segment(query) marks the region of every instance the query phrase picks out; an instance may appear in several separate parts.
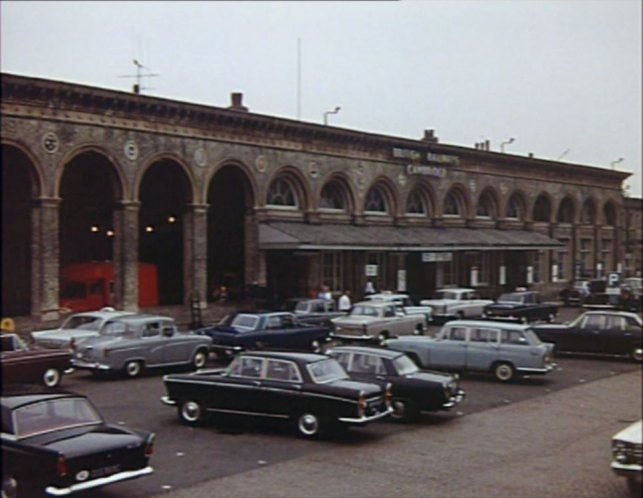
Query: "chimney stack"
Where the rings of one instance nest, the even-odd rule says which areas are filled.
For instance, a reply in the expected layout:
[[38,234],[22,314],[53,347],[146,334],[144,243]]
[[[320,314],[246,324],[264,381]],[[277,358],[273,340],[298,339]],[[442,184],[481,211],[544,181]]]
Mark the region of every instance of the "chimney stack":
[[438,139],[435,135],[435,130],[433,129],[427,129],[429,130],[424,130],[424,136],[422,140],[422,141],[432,143],[438,143]]
[[228,109],[239,111],[247,112],[248,108],[243,105],[242,102],[243,98],[243,94],[239,92],[232,92],[231,95],[231,104]]

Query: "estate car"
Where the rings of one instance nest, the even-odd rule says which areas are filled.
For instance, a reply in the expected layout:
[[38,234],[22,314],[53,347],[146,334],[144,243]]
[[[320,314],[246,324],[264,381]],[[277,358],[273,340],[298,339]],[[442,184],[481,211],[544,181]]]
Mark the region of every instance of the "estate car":
[[207,370],[189,374],[170,374],[163,377],[167,393],[161,400],[164,404],[177,407],[179,419],[187,425],[197,425],[203,422],[212,414],[222,414],[283,420],[291,423],[301,436],[310,438],[319,436],[341,426],[364,425],[389,415],[392,410],[390,406],[390,387],[384,388],[379,385],[351,380],[339,363],[335,359],[312,353],[248,351],[237,354],[226,369]]
[[498,381],[509,382],[518,375],[539,374],[546,374],[552,371],[556,366],[551,360],[554,344],[543,343],[529,326],[520,324],[475,320],[457,320],[449,322],[442,327],[436,338],[424,337],[408,337],[388,340],[385,345],[393,350],[405,352],[422,368],[442,369],[453,371],[468,371],[491,372]]
[[405,421],[413,420],[422,412],[447,411],[456,406],[464,399],[466,393],[460,388],[457,375],[420,369],[406,354],[383,348],[355,346],[340,346],[327,351],[328,356],[335,357],[353,379],[366,382],[375,382],[384,385],[390,383],[392,392],[392,402],[393,412],[391,416],[394,420]]
[[108,425],[88,398],[83,395],[59,391],[53,392],[40,387],[23,388],[16,385],[15,389],[4,390],[1,397],[2,425],[2,496],[64,496],[151,474],[153,470],[148,461],[152,454],[155,436],[152,432],[132,430],[119,425]]

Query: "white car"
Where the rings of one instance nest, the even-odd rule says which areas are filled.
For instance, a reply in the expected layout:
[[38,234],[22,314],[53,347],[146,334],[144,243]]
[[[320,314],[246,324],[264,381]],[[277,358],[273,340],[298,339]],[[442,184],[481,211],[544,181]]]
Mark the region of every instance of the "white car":
[[493,303],[493,300],[485,299],[481,299],[473,288],[446,288],[444,289],[439,289],[433,299],[421,300],[419,304],[431,307],[433,311],[432,315],[434,321],[447,321],[451,319],[457,319],[479,317],[483,316],[483,311],[486,306]]
[[643,435],[642,430],[643,424],[643,420],[639,420],[617,433],[612,439],[612,458],[611,469],[618,475],[626,478],[630,495],[637,498],[641,496],[641,490],[643,471],[642,463],[643,455]]
[[72,347],[72,342],[76,343],[87,338],[99,335],[99,331],[108,320],[115,318],[134,314],[133,312],[117,311],[110,307],[106,307],[96,311],[75,313],[70,315],[63,321],[59,328],[30,332],[35,345],[44,348],[55,349]]
[[403,308],[406,314],[411,315],[419,314],[426,317],[427,325],[432,319],[432,308],[429,306],[420,305],[420,306],[414,304],[410,297],[406,294],[386,292],[383,292],[366,296],[365,300],[373,301],[392,302]]

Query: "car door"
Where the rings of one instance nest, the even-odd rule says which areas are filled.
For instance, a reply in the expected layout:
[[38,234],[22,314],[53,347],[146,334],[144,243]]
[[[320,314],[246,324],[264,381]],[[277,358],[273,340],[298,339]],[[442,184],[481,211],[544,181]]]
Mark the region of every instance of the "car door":
[[215,408],[226,413],[256,414],[264,412],[267,398],[261,388],[261,379],[264,368],[264,359],[250,355],[238,357],[234,361],[225,386],[221,386],[217,393],[219,398],[212,401]]
[[467,343],[467,328],[462,326],[447,326],[440,338],[430,345],[430,367],[453,369],[463,369],[466,365]]
[[605,353],[616,354],[625,354],[630,352],[630,345],[632,341],[632,336],[627,327],[627,321],[625,317],[617,315],[606,315],[606,322],[605,327],[600,333],[601,341],[603,345]]
[[386,381],[386,369],[382,358],[376,355],[361,353],[353,353],[352,358],[348,366],[348,372],[351,378],[365,382],[373,382],[380,383]]
[[604,331],[607,325],[607,318],[605,314],[601,313],[587,314],[581,322],[577,333],[574,337],[570,338],[570,350],[582,352],[598,353],[602,352],[605,346],[606,340]]
[[302,377],[298,367],[294,362],[286,360],[276,359],[266,359],[266,366],[265,375],[260,381],[260,393],[257,403],[261,403],[261,409],[264,414],[270,417],[277,418],[286,418],[293,414],[299,412],[298,408],[302,401]]
[[163,341],[163,362],[167,364],[188,363],[191,359],[193,346],[189,340],[185,340],[178,330],[174,322],[166,321],[161,323],[161,334]]
[[491,327],[472,327],[469,331],[469,339],[466,351],[466,369],[484,371],[489,370],[494,361],[498,360],[500,345],[500,333],[499,329]]
[[140,332],[140,340],[138,340],[138,349],[144,358],[146,365],[150,366],[161,365],[164,363],[165,347],[165,341],[161,334],[161,323],[158,321],[151,321],[144,324]]

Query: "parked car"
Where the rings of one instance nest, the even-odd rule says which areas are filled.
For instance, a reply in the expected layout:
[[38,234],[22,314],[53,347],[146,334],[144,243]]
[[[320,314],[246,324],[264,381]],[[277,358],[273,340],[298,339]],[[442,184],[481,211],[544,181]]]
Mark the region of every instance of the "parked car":
[[626,311],[641,312],[643,308],[643,301],[642,278],[638,277],[630,277],[624,279],[621,285],[621,290],[619,308]]
[[328,356],[336,359],[353,379],[365,382],[374,382],[384,386],[390,383],[392,392],[392,418],[401,421],[413,420],[422,412],[449,410],[460,403],[465,398],[465,392],[460,388],[457,376],[445,373],[420,369],[406,354],[383,348],[351,346],[340,346],[327,351]]
[[71,362],[75,368],[90,370],[97,373],[104,372],[122,372],[128,377],[138,377],[145,368],[190,365],[196,369],[206,367],[211,343],[210,338],[195,334],[179,332],[173,318],[154,315],[134,315],[111,320],[101,331],[101,335],[84,340],[76,348]]
[[526,323],[538,320],[545,320],[549,322],[553,322],[558,314],[558,305],[555,303],[543,303],[540,299],[539,293],[534,291],[518,291],[514,292],[501,294],[495,302],[486,306],[483,311],[483,316],[492,319],[503,319],[516,320],[522,323]]
[[517,375],[546,374],[552,371],[556,366],[551,360],[554,344],[543,343],[528,325],[480,320],[456,320],[449,322],[442,327],[436,338],[424,337],[406,337],[385,341],[388,348],[408,354],[420,367],[440,370],[490,372],[500,381],[505,382],[513,380]]
[[64,496],[151,474],[154,470],[148,463],[153,451],[155,433],[129,429],[119,425],[107,425],[93,404],[83,395],[57,391],[17,387],[11,390],[4,390],[0,398],[2,414],[2,496]]
[[584,280],[578,280],[573,282],[571,286],[567,287],[560,291],[559,295],[565,306],[582,306],[591,293],[590,286],[590,281]]
[[320,352],[328,339],[330,331],[329,327],[312,325],[300,322],[294,314],[289,312],[237,312],[227,316],[218,325],[197,329],[195,333],[212,338],[211,350],[219,357],[226,357],[247,349],[279,349]]
[[408,315],[414,315],[416,314],[423,315],[426,319],[427,326],[432,320],[433,309],[430,306],[414,304],[411,298],[407,294],[386,292],[379,293],[373,294],[365,297],[365,300],[372,301],[392,302],[403,308],[405,313]]
[[539,324],[533,326],[533,330],[541,340],[555,344],[555,352],[571,352],[622,355],[628,356],[635,361],[643,361],[642,320],[636,313],[605,310],[585,312],[573,320],[564,324]]
[[292,311],[300,322],[316,325],[331,326],[331,319],[337,317],[346,315],[345,312],[337,310],[335,301],[326,299],[314,298],[309,299],[298,299],[294,304]]
[[86,338],[97,336],[102,326],[109,320],[123,316],[133,315],[135,313],[123,311],[117,311],[110,307],[106,307],[96,311],[84,312],[71,314],[63,321],[59,328],[30,332],[35,345],[44,348],[67,348],[71,347],[72,343],[77,343]]
[[364,425],[387,416],[391,413],[390,398],[390,386],[383,389],[380,385],[351,380],[338,362],[326,356],[311,353],[248,351],[237,355],[226,369],[203,371],[191,374],[168,374],[164,378],[167,395],[161,399],[164,404],[177,407],[179,419],[185,424],[196,425],[203,423],[209,414],[232,414],[239,416],[279,419],[291,422],[300,436],[311,438],[326,434],[341,426]]
[[434,321],[443,323],[449,320],[453,319],[474,318],[481,317],[485,306],[493,303],[492,300],[480,298],[474,289],[468,288],[450,288],[446,289],[439,289],[436,293],[434,298],[419,301],[421,304],[432,308],[432,315]]
[[341,340],[375,341],[381,344],[388,338],[406,335],[423,335],[427,328],[425,318],[421,315],[407,315],[403,309],[394,303],[375,301],[363,301],[355,304],[347,316],[333,319],[333,330],[330,337]]
[[55,387],[60,384],[64,372],[69,370],[71,355],[69,351],[63,350],[41,350],[29,348],[26,344],[18,335],[2,333],[0,337],[0,360],[2,384],[29,383],[40,383],[48,387]]
[[620,431],[612,438],[612,456],[611,469],[615,474],[626,478],[629,491],[632,498],[639,498],[642,496],[643,466],[643,421],[639,420]]

